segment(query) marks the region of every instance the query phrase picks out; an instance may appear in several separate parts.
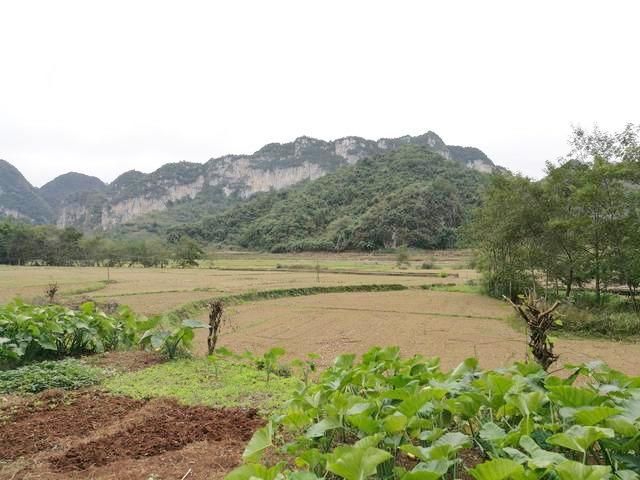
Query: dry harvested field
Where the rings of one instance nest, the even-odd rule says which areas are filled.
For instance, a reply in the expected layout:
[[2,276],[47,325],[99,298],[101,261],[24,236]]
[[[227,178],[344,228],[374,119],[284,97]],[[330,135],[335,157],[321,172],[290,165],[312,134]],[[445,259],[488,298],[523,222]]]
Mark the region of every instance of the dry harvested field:
[[320,262],[322,268],[318,276],[313,268],[309,257],[284,257],[266,255],[258,258],[243,256],[222,261],[221,266],[214,268],[180,269],[134,268],[109,268],[107,284],[107,269],[102,267],[16,267],[0,266],[0,303],[19,297],[27,301],[42,295],[48,283],[57,282],[60,288],[60,294],[68,298],[87,296],[100,301],[112,301],[128,305],[138,312],[145,314],[161,313],[189,302],[229,294],[284,288],[368,284],[399,283],[410,286],[417,286],[426,284],[461,283],[477,277],[476,271],[465,269],[455,269],[424,270],[417,268],[402,270],[397,268],[390,255],[388,260],[377,260],[371,266],[351,258],[338,261],[334,258]]
[[[302,357],[310,351],[321,355],[320,363],[325,366],[338,354],[346,352],[364,353],[373,345],[400,345],[404,354],[420,354],[440,357],[444,368],[452,368],[467,357],[477,355],[483,367],[493,369],[524,358],[525,346],[523,334],[513,329],[506,320],[511,314],[511,309],[503,302],[475,294],[418,290],[409,290],[397,292],[333,294],[272,300],[238,306],[231,309],[221,342],[233,350],[261,352],[273,346],[283,346],[292,357]],[[558,339],[557,347],[561,363],[573,363],[601,359],[614,368],[633,374],[640,374],[640,345],[636,344],[594,340]],[[199,352],[204,354],[206,347],[205,336],[201,333],[197,346]]]
[[[451,251],[412,254],[410,267],[399,269],[393,255],[329,254],[272,255],[232,252],[217,255],[211,268],[183,269],[129,268],[110,268],[108,284],[106,267],[0,267],[0,303],[18,296],[28,300],[41,296],[48,283],[57,282],[65,299],[72,301],[87,296],[100,301],[113,301],[131,306],[135,311],[145,314],[161,313],[193,301],[246,292],[299,287],[397,283],[416,288],[401,292],[328,294],[257,302],[229,308],[222,342],[235,350],[249,349],[258,353],[276,345],[285,347],[291,356],[302,356],[310,352],[319,353],[325,366],[335,355],[346,352],[364,352],[374,345],[400,345],[406,355],[416,353],[441,357],[444,366],[452,367],[467,356],[478,355],[484,367],[490,368],[523,358],[525,350],[523,335],[505,322],[512,310],[502,302],[475,294],[423,290],[417,287],[427,284],[464,284],[479,277],[476,271],[466,268],[470,260],[469,251]],[[557,344],[563,363],[584,361],[599,358],[628,373],[640,373],[640,345],[596,340],[560,339]],[[205,342],[201,331],[195,350],[203,353]],[[433,263],[436,269],[422,270],[422,262]],[[320,265],[319,277],[314,269]]]

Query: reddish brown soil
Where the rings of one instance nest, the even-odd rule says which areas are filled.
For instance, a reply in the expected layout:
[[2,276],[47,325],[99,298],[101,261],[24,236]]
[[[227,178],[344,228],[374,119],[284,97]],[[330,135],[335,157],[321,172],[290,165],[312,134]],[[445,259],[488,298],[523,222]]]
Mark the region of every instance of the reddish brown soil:
[[160,363],[164,361],[163,357],[158,353],[139,350],[131,351],[112,351],[84,357],[85,361],[92,365],[103,368],[110,368],[122,372],[130,372],[140,370]]
[[180,478],[188,471],[190,480],[220,478],[240,463],[243,449],[255,430],[265,423],[255,410],[231,409],[216,409],[200,406],[194,407],[182,406],[171,400],[160,399],[144,402],[91,390],[80,393],[46,392],[29,401],[22,401],[0,409],[0,479],[143,479],[154,478],[158,480]]
[[85,435],[99,428],[103,428],[129,412],[140,407],[143,403],[126,397],[118,397],[95,391],[91,391],[71,397],[49,391],[38,396],[34,403],[19,404],[2,411],[0,418],[7,418],[0,427],[0,460],[11,460],[43,450],[55,448],[59,439],[70,436]]
[[224,409],[213,409],[205,407],[189,407],[181,406],[174,402],[167,401],[166,408],[154,415],[148,417],[141,422],[128,425],[124,430],[72,448],[62,455],[51,460],[52,467],[58,471],[83,470],[91,466],[102,466],[126,458],[136,459],[156,455],[167,451],[178,450],[191,443],[206,440],[217,442],[235,439],[246,442],[250,439],[254,431],[264,423],[258,415],[256,410]]

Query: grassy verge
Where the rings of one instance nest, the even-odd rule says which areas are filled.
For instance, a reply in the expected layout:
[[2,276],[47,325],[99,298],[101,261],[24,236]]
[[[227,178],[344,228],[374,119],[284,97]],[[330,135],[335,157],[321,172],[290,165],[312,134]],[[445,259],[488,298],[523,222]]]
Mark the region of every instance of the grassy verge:
[[69,296],[80,295],[95,292],[101,290],[105,288],[110,284],[115,283],[115,280],[102,280],[94,284],[90,284],[84,287],[72,290],[62,291],[60,293],[61,296]]
[[640,316],[633,312],[610,311],[605,309],[592,311],[572,306],[564,306],[560,310],[562,325],[559,331],[563,334],[585,337],[606,339],[613,340],[636,341],[640,340]]
[[431,284],[421,285],[420,288],[427,290],[439,291],[452,292],[464,293],[479,294],[483,293],[481,285],[461,284],[452,284]]
[[257,369],[250,363],[237,360],[217,360],[215,365],[207,358],[179,360],[165,363],[135,372],[115,376],[107,380],[103,385],[108,391],[141,399],[160,397],[172,397],[185,404],[199,404],[222,407],[254,407],[266,412],[275,410],[290,398],[300,380],[291,377],[287,378],[271,375],[269,382],[266,381],[266,373]]
[[409,287],[399,284],[366,284],[364,285],[336,286],[321,286],[301,288],[278,289],[262,291],[252,291],[239,294],[229,295],[217,297],[211,299],[199,300],[188,303],[170,311],[166,314],[173,320],[178,321],[198,313],[205,308],[209,302],[215,299],[221,300],[227,305],[236,305],[244,303],[288,297],[294,297],[333,293],[374,292],[396,291],[407,290]]

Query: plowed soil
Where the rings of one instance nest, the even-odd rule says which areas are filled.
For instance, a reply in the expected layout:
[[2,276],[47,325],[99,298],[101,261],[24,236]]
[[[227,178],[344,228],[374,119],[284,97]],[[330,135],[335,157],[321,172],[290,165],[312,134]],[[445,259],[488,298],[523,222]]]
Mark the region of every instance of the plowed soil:
[[242,450],[255,430],[264,424],[263,419],[252,409],[216,409],[200,406],[192,407],[179,405],[175,401],[164,399],[145,402],[91,390],[80,393],[45,392],[35,398],[0,409],[0,479],[169,479],[180,478],[190,470],[189,479],[219,478],[240,463]]

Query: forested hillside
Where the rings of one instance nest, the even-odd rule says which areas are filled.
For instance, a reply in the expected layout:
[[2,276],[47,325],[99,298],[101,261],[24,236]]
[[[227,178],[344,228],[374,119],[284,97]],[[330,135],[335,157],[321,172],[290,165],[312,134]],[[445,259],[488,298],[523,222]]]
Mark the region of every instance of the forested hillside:
[[50,206],[39,196],[37,191],[14,166],[0,158],[0,218],[5,217],[11,217],[38,223],[46,223],[52,221],[54,215]]
[[41,187],[39,191],[40,196],[55,210],[59,208],[64,201],[77,194],[92,192],[99,192],[105,189],[105,185],[99,178],[74,172],[69,172],[55,178]]
[[59,176],[39,189],[32,187],[15,167],[6,162],[0,163],[0,217],[15,217],[36,224],[53,223],[63,228],[71,226],[84,231],[109,231],[127,224],[124,230],[163,233],[169,226],[200,221],[206,214],[217,213],[258,193],[284,189],[304,181],[316,179],[343,166],[352,165],[365,158],[388,153],[411,145],[425,148],[470,169],[486,173],[500,169],[479,149],[471,147],[448,146],[435,132],[430,131],[420,135],[372,140],[352,136],[329,141],[303,136],[286,143],[269,143],[252,154],[222,156],[203,163],[184,162],[168,163],[149,173],[131,170],[120,175],[111,183],[106,185],[98,178],[72,172]]
[[339,251],[349,249],[371,250],[405,245],[420,248],[445,248],[455,245],[459,228],[471,207],[477,205],[479,198],[479,189],[489,176],[441,156],[424,147],[404,146],[398,151],[362,160],[354,165],[344,167],[319,179],[282,191],[257,194],[251,199],[196,223],[171,229],[168,234],[174,236],[189,235],[205,241],[279,252],[284,251],[321,250]]

